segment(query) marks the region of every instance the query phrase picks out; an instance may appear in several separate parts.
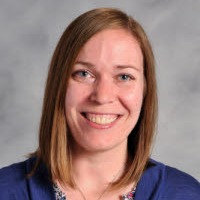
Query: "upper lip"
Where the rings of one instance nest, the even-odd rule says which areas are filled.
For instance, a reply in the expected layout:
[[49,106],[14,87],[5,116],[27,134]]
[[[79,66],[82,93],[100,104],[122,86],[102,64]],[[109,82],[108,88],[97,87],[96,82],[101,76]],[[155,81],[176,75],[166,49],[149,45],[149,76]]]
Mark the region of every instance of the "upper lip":
[[85,113],[89,114],[100,115],[113,115],[114,117],[114,115],[118,116],[122,115],[122,114],[110,112],[91,112],[83,111],[85,112],[81,112],[81,114],[87,114]]

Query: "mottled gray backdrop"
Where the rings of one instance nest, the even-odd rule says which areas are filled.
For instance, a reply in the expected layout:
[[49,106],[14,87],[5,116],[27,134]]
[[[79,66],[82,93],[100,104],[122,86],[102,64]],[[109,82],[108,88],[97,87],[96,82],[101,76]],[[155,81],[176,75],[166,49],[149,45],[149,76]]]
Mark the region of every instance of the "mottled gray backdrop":
[[59,38],[69,22],[80,14],[90,9],[98,7],[117,7],[127,12],[138,20],[144,27],[151,40],[155,54],[156,60],[159,100],[159,114],[158,133],[156,142],[154,146],[153,157],[165,163],[173,166],[191,174],[200,180],[200,119],[200,108],[199,104],[200,100],[200,0],[109,0],[75,0],[71,1],[63,0],[58,1],[50,0],[46,1],[42,0],[0,0],[0,167],[23,160],[25,155],[35,149],[37,145],[37,138],[38,126],[41,113],[41,108],[45,81],[49,62],[56,44]]

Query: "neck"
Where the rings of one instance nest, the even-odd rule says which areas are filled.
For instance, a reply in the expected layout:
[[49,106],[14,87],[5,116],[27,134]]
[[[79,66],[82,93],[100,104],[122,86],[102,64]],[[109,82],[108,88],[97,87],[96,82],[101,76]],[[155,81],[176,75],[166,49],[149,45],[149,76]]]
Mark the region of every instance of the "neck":
[[73,169],[73,175],[76,182],[82,187],[87,187],[85,188],[91,187],[95,188],[104,187],[110,183],[111,182],[115,181],[120,177],[124,170],[125,164],[126,166],[127,156],[127,149],[125,148],[114,148],[110,150],[106,151],[90,152],[82,149],[76,148],[76,151],[73,151],[72,157],[73,163],[72,161]]
[[57,183],[62,189],[69,199],[76,199],[89,200],[94,199],[98,200],[105,199],[116,199],[116,197],[121,198],[121,195],[129,192],[132,190],[134,183],[132,183],[117,190],[110,190],[111,184],[117,180],[123,173],[126,165],[127,159],[127,145],[123,144],[120,148],[119,146],[115,148],[107,150],[101,151],[87,151],[77,146],[71,149],[72,151],[72,175],[74,179],[75,183],[75,188],[67,187],[63,187]]

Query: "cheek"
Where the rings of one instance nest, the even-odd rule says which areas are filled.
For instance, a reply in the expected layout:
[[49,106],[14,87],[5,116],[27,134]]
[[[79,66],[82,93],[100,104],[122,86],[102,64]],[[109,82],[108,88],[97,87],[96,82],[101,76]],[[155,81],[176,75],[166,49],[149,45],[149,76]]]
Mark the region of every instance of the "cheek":
[[76,95],[74,95],[74,94],[70,88],[69,87],[66,93],[65,100],[65,107],[66,111],[68,111],[70,107],[74,106],[73,105],[76,101]]
[[90,94],[90,88],[78,83],[71,81],[68,86],[67,89],[65,99],[65,107],[66,113],[72,112],[72,110],[79,109],[80,106],[84,104],[87,100]]
[[73,104],[79,99],[81,98],[79,97],[83,97],[83,93],[84,93],[80,86],[79,86],[71,81],[70,81],[67,88],[65,99],[65,103],[66,105],[70,104],[69,105]]
[[136,111],[140,112],[143,100],[143,90],[141,89],[137,89],[139,90],[130,90],[123,95],[123,100],[124,104],[130,112],[136,112]]
[[70,82],[67,88],[65,99],[65,109],[66,113],[70,114],[68,113],[71,112],[72,108],[78,103],[77,100],[78,102],[77,93],[78,92],[77,88],[74,87],[72,83],[71,85]]

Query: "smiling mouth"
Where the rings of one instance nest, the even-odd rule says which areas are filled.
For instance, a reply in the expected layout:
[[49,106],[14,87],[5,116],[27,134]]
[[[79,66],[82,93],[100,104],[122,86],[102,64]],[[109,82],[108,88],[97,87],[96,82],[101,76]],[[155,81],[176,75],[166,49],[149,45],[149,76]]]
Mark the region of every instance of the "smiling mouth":
[[119,116],[120,115],[108,114],[100,114],[86,113],[82,113],[83,116],[88,120],[94,123],[101,125],[105,125],[110,124],[117,120],[117,119]]

